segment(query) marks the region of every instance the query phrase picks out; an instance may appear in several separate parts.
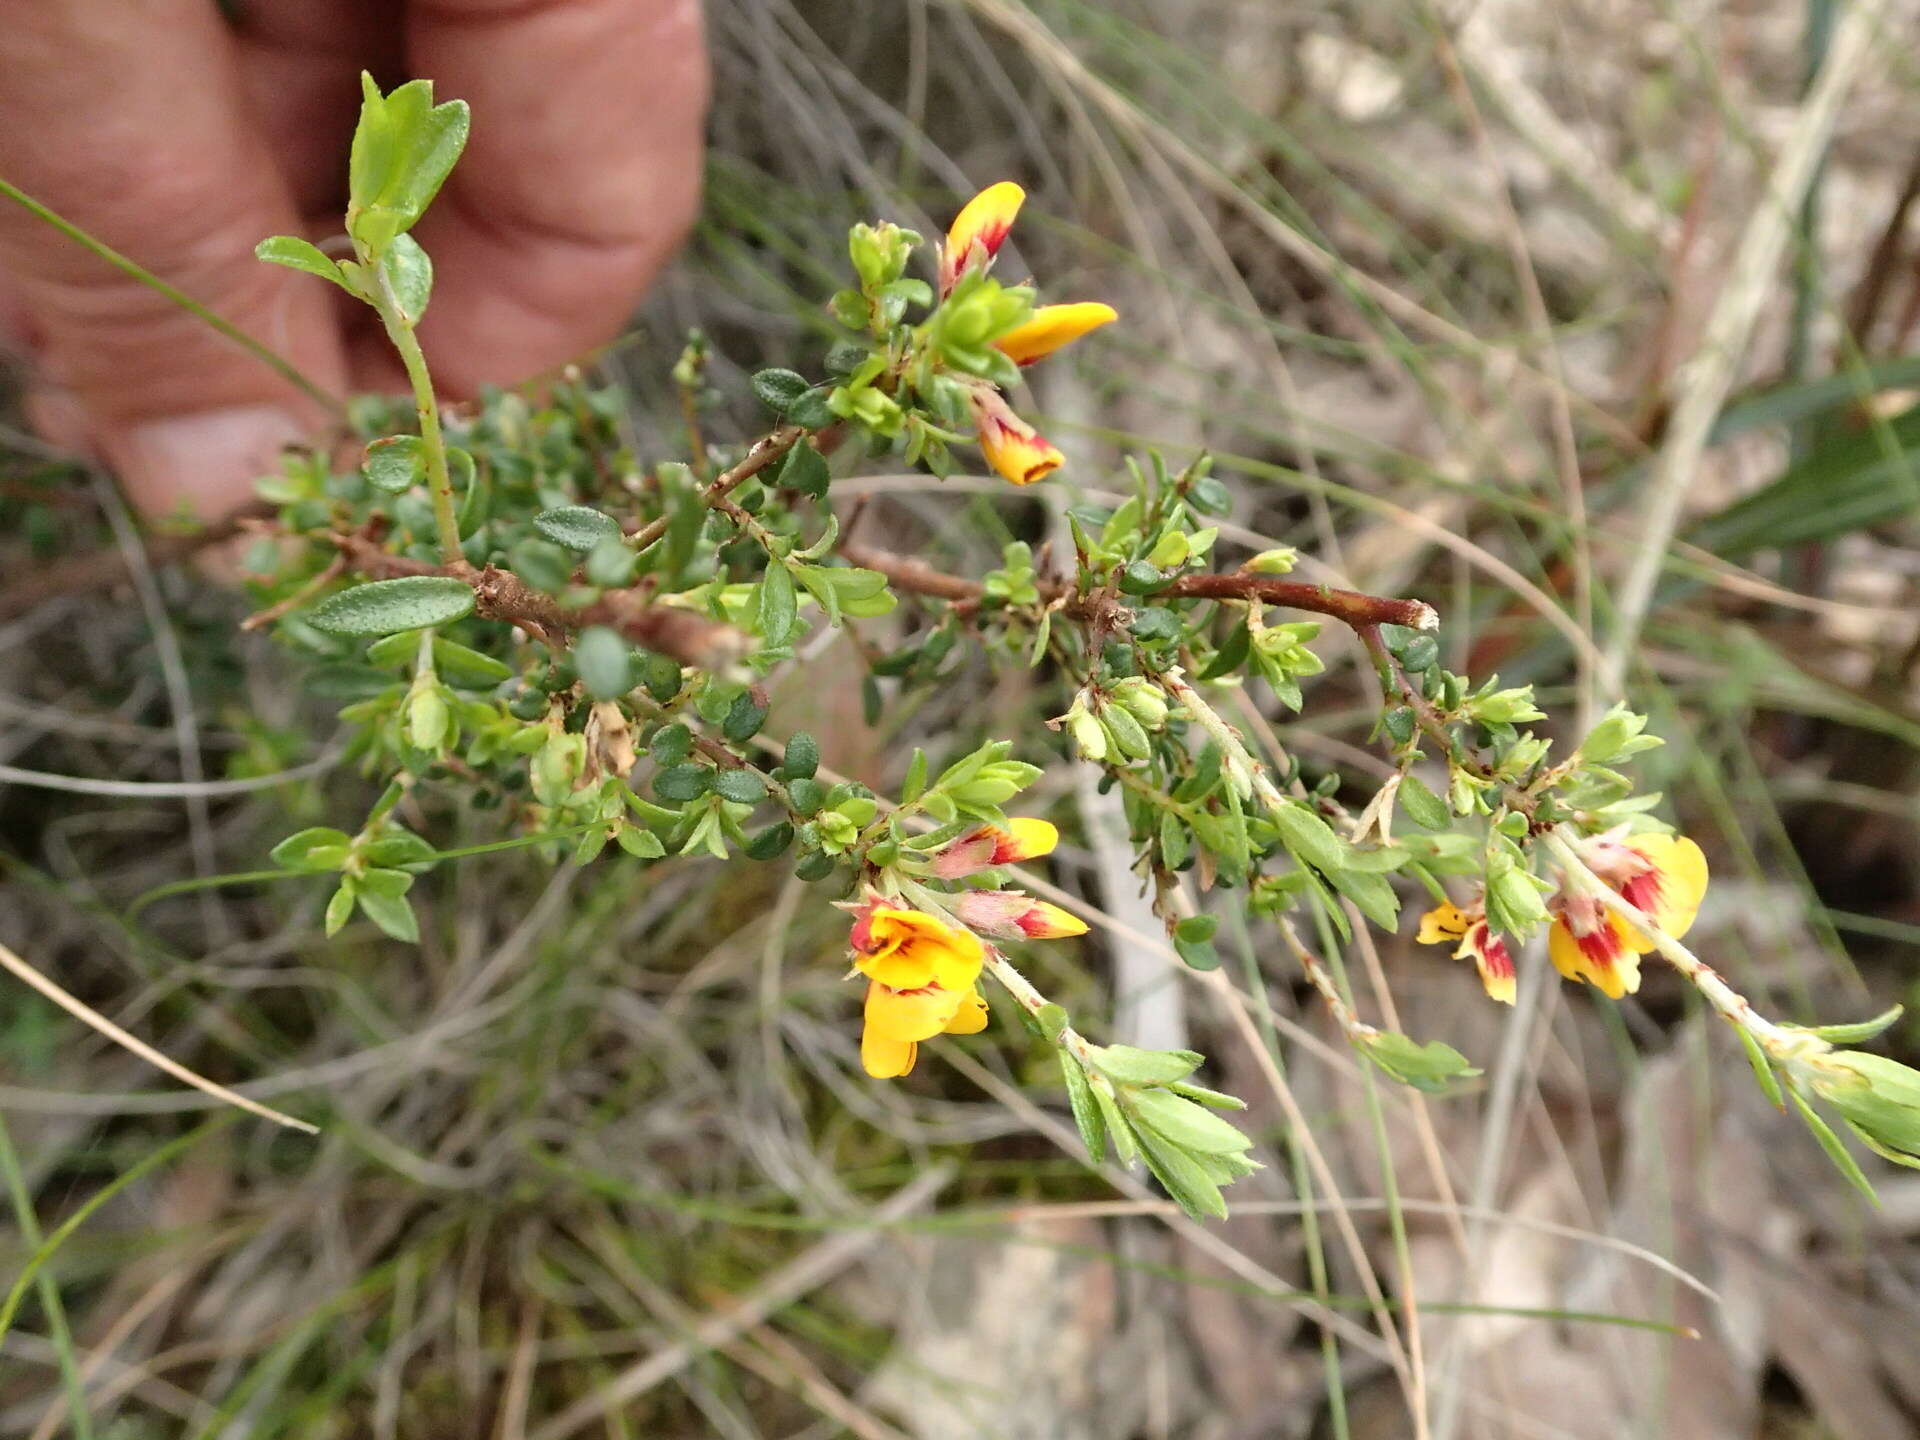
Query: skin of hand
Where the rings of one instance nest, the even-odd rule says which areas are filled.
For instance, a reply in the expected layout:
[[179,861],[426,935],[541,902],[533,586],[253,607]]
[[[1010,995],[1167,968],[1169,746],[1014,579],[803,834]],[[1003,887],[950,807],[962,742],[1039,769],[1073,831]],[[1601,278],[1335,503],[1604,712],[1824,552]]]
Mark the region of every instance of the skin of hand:
[[[345,162],[364,67],[386,88],[414,74],[434,79],[436,100],[466,98],[475,113],[468,150],[416,235],[435,259],[436,292],[420,331],[440,394],[458,399],[485,382],[511,384],[579,355],[619,333],[632,304],[681,240],[697,211],[708,75],[698,0],[245,0],[219,7],[214,0],[17,0],[0,26],[0,175],[282,354],[328,393],[403,386],[371,314],[313,278],[255,261],[252,247],[268,234],[295,233],[342,254]],[[208,327],[18,209],[0,201],[0,343],[29,357],[29,415],[48,440],[104,460],[148,513],[219,515],[246,501],[282,445],[312,433],[326,417],[294,388]]]

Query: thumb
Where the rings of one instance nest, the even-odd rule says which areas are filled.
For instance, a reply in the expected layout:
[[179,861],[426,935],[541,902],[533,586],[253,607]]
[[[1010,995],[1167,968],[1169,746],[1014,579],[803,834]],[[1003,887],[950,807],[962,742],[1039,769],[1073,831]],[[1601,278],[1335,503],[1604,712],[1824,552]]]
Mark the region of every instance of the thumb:
[[[267,234],[297,229],[293,206],[244,105],[230,39],[216,7],[184,0],[102,11],[85,0],[51,0],[16,10],[0,43],[0,173],[90,234],[134,259],[287,358],[317,386],[337,392],[345,376],[339,341],[325,285],[255,261],[252,246]],[[0,264],[38,366],[32,413],[59,443],[91,451],[116,469],[136,502],[151,513],[188,508],[209,519],[243,502],[276,450],[325,418],[300,390],[187,311],[22,211],[0,205]]]

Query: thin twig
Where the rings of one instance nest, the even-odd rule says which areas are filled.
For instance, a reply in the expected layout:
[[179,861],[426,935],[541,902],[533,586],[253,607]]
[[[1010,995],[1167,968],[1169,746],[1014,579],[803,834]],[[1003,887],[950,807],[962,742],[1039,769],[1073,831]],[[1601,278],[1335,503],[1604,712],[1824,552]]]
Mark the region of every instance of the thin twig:
[[177,1079],[233,1106],[299,1131],[317,1135],[319,1127],[269,1108],[194,1072],[146,1044],[51,981],[4,945],[0,945],[0,965],[39,993],[102,1034]]
[[[1326,615],[1357,629],[1366,625],[1395,624],[1428,631],[1438,628],[1438,613],[1423,601],[1376,596],[1312,583],[1244,572],[1180,576],[1155,593],[1155,599],[1205,599],[1250,601]],[[852,564],[882,573],[896,589],[962,604],[977,603],[985,591],[980,582],[939,571],[922,560],[866,546],[842,544],[839,553]],[[1080,618],[1107,619],[1108,605],[1061,585],[1050,583],[1038,587],[1043,604],[1068,599],[1066,610]]]

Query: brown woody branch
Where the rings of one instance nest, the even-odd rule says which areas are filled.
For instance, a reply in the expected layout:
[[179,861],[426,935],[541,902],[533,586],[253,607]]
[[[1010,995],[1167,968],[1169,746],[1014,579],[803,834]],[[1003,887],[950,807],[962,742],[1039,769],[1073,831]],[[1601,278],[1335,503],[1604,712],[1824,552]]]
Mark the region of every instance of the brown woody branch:
[[[1210,599],[1255,602],[1325,615],[1361,632],[1385,623],[1420,630],[1434,630],[1438,624],[1437,612],[1423,601],[1378,596],[1271,576],[1242,572],[1222,574],[1200,574],[1178,577],[1154,595],[1160,599]],[[980,582],[938,571],[921,560],[866,546],[842,544],[840,552],[851,564],[883,573],[895,589],[970,606],[981,600],[984,590]],[[1082,618],[1092,618],[1092,608],[1109,609],[1112,601],[1078,593],[1068,586],[1052,583],[1038,586],[1043,602],[1052,603],[1065,598],[1067,612]]]

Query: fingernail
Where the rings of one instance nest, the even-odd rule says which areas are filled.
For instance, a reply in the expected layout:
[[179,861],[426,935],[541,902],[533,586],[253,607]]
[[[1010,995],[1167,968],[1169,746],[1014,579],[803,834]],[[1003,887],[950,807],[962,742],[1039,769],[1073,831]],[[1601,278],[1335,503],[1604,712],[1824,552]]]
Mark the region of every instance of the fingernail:
[[253,481],[277,468],[280,450],[302,439],[307,431],[294,414],[276,404],[255,404],[193,412],[129,424],[103,437],[102,449],[137,506],[148,514],[176,516],[184,511],[203,521],[219,518],[253,498]]

